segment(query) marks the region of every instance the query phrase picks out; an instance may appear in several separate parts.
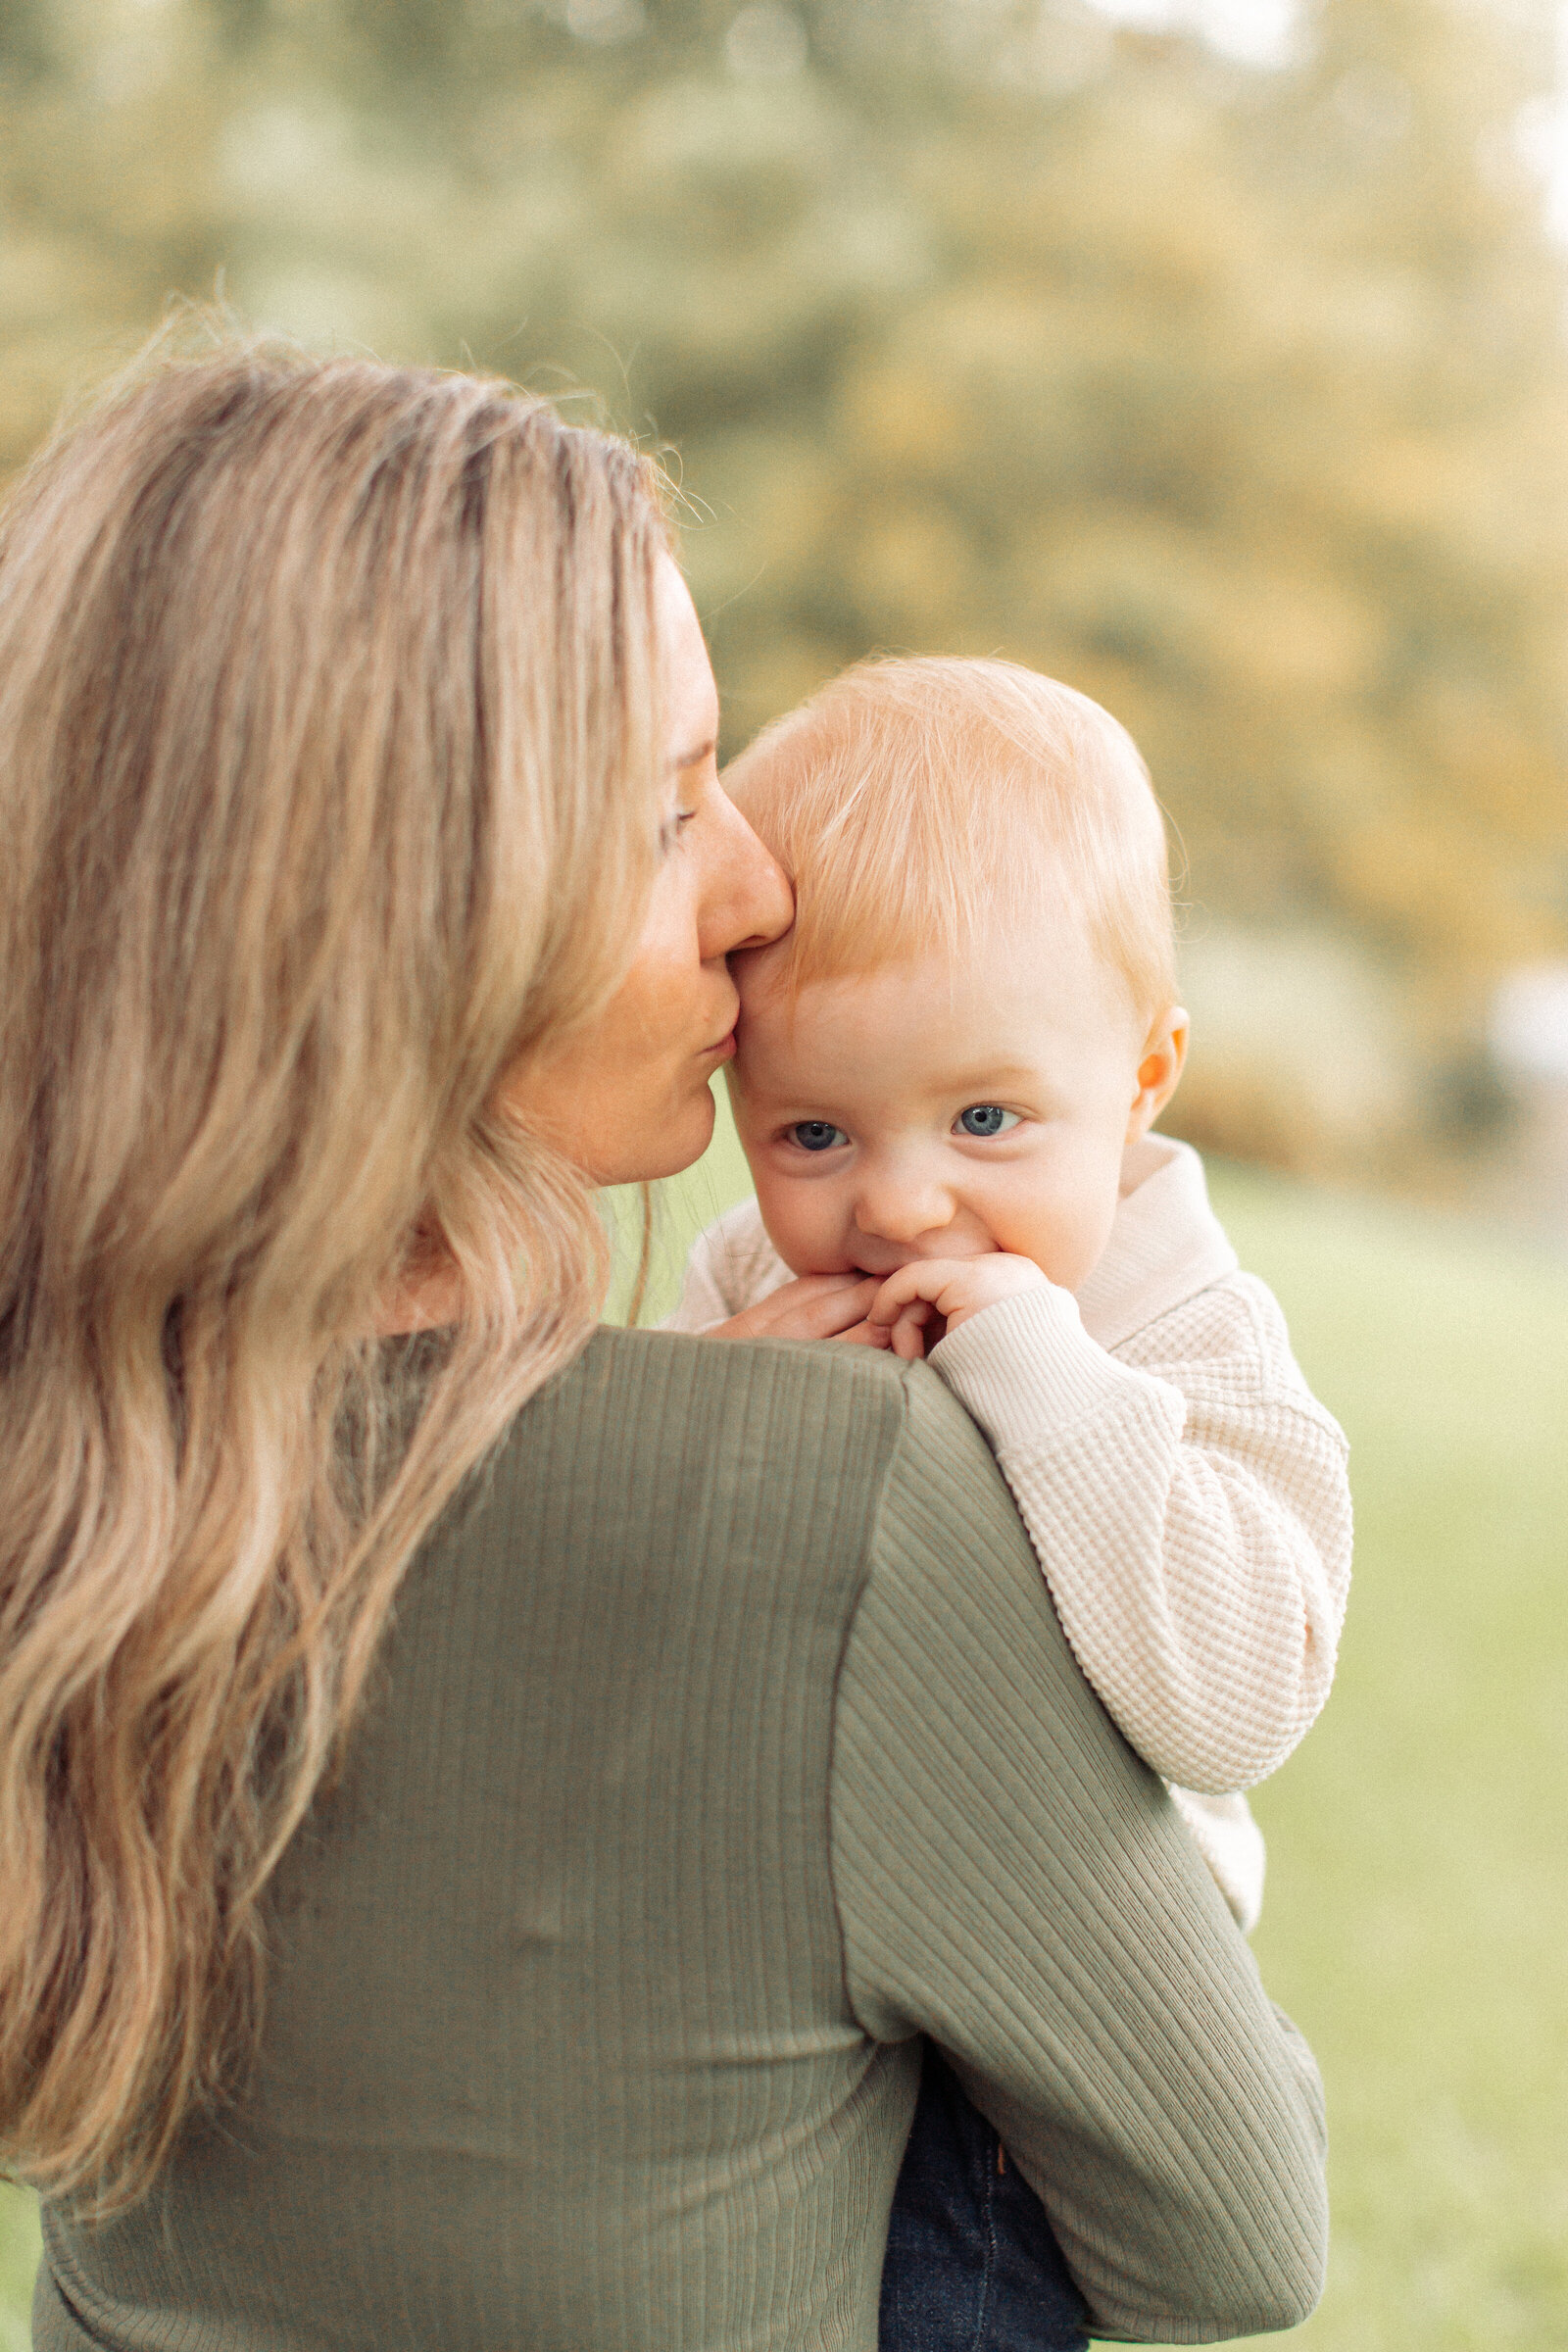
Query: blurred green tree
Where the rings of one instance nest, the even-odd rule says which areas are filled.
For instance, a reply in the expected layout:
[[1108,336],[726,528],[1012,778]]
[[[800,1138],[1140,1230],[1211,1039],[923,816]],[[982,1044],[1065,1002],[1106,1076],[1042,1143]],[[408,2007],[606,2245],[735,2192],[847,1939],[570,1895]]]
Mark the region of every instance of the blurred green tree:
[[[225,287],[244,316],[395,354],[499,366],[554,392],[584,386],[619,420],[677,451],[690,559],[736,741],[846,661],[873,648],[1001,651],[1083,684],[1133,727],[1185,840],[1202,904],[1229,920],[1352,940],[1383,975],[1406,1044],[1399,1100],[1326,1153],[1399,1153],[1450,1109],[1495,971],[1561,947],[1568,924],[1564,621],[1568,607],[1568,283],[1518,131],[1553,89],[1547,0],[1317,0],[1302,11],[1296,63],[1262,71],[1186,38],[1118,32],[1081,0],[107,0],[87,18],[64,0],[0,0],[0,464],[21,459],[67,385],[144,331],[169,291]],[[1219,1140],[1310,1158],[1309,1124],[1258,1100],[1256,1074],[1194,1114]]]

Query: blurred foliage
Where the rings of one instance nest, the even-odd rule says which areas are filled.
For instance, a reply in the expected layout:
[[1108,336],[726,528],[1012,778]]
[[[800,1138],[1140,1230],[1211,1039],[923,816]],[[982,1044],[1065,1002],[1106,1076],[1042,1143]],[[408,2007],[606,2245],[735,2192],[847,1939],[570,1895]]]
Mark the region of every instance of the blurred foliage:
[[385,353],[504,368],[672,449],[687,503],[686,554],[714,651],[732,742],[868,648],[1004,652],[1085,686],[1132,726],[1184,840],[1204,923],[1352,944],[1389,1009],[1383,1070],[1340,1123],[1294,1092],[1293,1063],[1336,1061],[1336,1016],[1304,1006],[1300,1033],[1227,1065],[1223,1036],[1194,1067],[1189,1125],[1286,1161],[1386,1159],[1489,1092],[1473,1083],[1484,992],[1506,963],[1561,951],[1568,928],[1568,365],[1564,272],[1519,135],[1553,81],[1550,0],[1321,0],[1303,10],[1294,63],[1261,70],[1184,37],[1123,32],[1075,0],[0,0],[0,467],[22,460],[68,388],[135,344],[172,292],[225,292],[244,318]]

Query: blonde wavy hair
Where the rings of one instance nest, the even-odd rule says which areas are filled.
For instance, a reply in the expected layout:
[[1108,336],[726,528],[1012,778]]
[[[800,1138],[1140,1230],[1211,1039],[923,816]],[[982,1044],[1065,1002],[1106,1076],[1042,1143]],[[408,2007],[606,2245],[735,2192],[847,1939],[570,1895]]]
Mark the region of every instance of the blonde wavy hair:
[[[518,1126],[500,1080],[593,1018],[622,976],[653,875],[661,811],[654,571],[668,537],[650,465],[499,382],[233,342],[146,363],[42,451],[0,511],[0,2164],[101,2214],[143,2191],[188,2112],[233,2086],[258,2033],[264,1985],[262,1889],[338,1754],[411,1552],[526,1397],[585,1341],[608,1278],[604,1233],[586,1181]],[[458,1283],[463,1312],[438,1341],[375,1339],[389,1296],[431,1255]]]
[[1121,975],[1136,1013],[1151,1023],[1176,1003],[1175,935],[1165,826],[1144,761],[1127,730],[1083,693],[1015,663],[990,658],[875,658],[853,666],[763,731],[725,770],[725,786],[791,878],[797,894],[796,922],[769,959],[793,990],[935,953],[958,962],[991,922],[1031,917],[1062,901],[1062,884],[1105,963]]

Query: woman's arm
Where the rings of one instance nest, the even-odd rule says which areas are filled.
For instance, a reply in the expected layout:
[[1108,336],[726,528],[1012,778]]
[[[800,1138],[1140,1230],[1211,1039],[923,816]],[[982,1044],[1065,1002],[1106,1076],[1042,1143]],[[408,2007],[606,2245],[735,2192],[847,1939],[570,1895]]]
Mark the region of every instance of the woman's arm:
[[1280,1309],[1261,1282],[1236,1274],[1195,1295],[1111,1355],[1085,1334],[1071,1298],[1042,1285],[967,1320],[935,1349],[932,1363],[989,1436],[1033,1540],[1076,1657],[1127,1737],[1156,1770],[1194,1789],[1215,1794],[1250,1786],[1281,1764],[1317,1717],[1332,1681],[1349,1581],[1351,1527],[1344,1437],[1295,1367]]
[[908,1373],[908,1423],[883,1494],[873,1568],[846,1649],[838,1696],[832,1789],[832,1847],[850,1998],[865,2031],[885,2041],[924,2031],[943,2046],[1046,2204],[1102,2336],[1193,2343],[1291,2327],[1306,2316],[1321,2290],[1326,2232],[1321,2091],[1309,2052],[1265,1997],[1254,1964],[1159,1786],[1123,1744],[1076,1669],[1025,1538],[982,1440],[921,1366]]

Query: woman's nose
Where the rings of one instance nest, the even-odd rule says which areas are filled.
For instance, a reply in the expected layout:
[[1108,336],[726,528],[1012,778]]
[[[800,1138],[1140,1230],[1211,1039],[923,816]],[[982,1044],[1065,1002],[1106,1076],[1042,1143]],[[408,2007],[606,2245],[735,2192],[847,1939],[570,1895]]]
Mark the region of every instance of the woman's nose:
[[711,862],[705,880],[701,918],[701,951],[704,961],[768,944],[787,930],[794,919],[794,897],[783,870],[738,808],[716,786],[710,838]]

